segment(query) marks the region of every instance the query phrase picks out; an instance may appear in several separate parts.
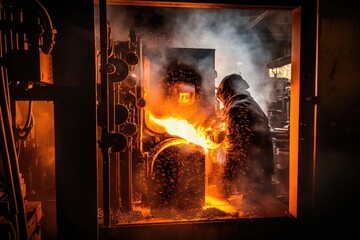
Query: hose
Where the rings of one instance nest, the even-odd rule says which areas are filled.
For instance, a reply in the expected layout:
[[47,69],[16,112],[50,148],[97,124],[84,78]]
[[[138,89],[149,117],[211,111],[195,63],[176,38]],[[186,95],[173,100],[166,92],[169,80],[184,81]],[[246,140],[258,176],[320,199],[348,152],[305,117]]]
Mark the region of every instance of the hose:
[[14,130],[15,138],[19,140],[26,140],[31,131],[34,125],[34,119],[32,111],[33,107],[33,105],[32,101],[29,101],[28,110],[26,120],[24,125],[22,128],[18,127],[14,127]]

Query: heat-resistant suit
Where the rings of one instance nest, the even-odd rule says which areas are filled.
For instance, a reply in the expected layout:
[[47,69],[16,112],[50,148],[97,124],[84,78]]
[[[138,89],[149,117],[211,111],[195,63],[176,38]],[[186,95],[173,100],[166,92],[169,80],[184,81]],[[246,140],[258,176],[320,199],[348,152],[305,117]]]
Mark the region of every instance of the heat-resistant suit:
[[246,89],[250,88],[246,81],[238,74],[230,74],[223,79],[218,87],[217,96],[224,105],[225,123],[226,121],[225,137],[223,143],[223,148],[226,155],[225,165],[223,171],[223,179],[225,194],[231,194],[234,185],[245,194],[249,195],[255,192],[263,192],[271,189],[271,175],[274,174],[273,153],[272,139],[267,117],[261,108]]

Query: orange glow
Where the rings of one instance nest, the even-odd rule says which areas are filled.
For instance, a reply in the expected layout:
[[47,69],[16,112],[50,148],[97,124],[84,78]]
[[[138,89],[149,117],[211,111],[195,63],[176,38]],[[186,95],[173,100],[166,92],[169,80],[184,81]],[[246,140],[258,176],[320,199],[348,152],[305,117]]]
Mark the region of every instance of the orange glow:
[[180,119],[180,120],[172,117],[165,119],[158,119],[151,115],[149,115],[149,119],[159,125],[165,128],[167,133],[171,134],[171,135],[180,137],[186,140],[190,143],[192,143],[198,145],[202,147],[206,150],[207,149],[215,149],[219,147],[219,144],[212,143],[211,141],[206,139],[205,133],[205,129],[198,127],[196,128],[187,121],[188,120]]
[[189,92],[185,92],[183,93],[179,93],[179,102],[185,104],[193,103],[194,102],[193,93]]
[[206,195],[206,205],[202,208],[207,209],[213,207],[215,207],[229,214],[235,214],[238,210],[237,208],[233,206],[225,199],[218,198],[211,196]]
[[291,82],[291,91],[290,114],[290,127],[289,166],[289,213],[296,217],[298,213],[297,212],[298,188],[297,190],[298,182],[298,175],[299,135],[299,117],[300,95],[300,40],[301,20],[301,9],[299,8],[293,11],[293,18],[292,47],[292,56],[291,75],[292,73]]

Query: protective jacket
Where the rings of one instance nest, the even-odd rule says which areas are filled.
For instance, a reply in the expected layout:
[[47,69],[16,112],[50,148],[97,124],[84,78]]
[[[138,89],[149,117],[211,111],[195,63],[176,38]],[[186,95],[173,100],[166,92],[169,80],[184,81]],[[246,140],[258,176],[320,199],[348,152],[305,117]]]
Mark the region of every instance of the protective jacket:
[[274,174],[273,151],[272,139],[267,117],[261,108],[246,89],[249,87],[245,80],[239,74],[233,74],[224,78],[219,86],[217,96],[223,102],[226,125],[225,138],[223,144],[223,149],[226,154],[226,158],[223,175],[225,182],[235,182],[239,190],[251,192],[256,191],[270,190],[271,180],[271,175]]

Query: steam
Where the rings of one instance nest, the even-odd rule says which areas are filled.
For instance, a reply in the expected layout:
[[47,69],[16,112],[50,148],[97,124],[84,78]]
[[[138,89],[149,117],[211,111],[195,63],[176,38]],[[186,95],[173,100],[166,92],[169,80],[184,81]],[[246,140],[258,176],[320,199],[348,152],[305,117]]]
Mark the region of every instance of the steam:
[[264,44],[258,36],[257,28],[252,28],[247,16],[252,10],[234,9],[213,9],[165,8],[125,6],[112,6],[108,12],[108,18],[111,23],[113,36],[114,40],[123,41],[127,39],[130,29],[134,29],[136,33],[143,36],[144,45],[153,46],[160,48],[165,46],[170,47],[211,49],[215,49],[215,68],[217,75],[214,83],[209,83],[217,87],[223,77],[232,73],[240,73],[250,86],[249,91],[265,112],[271,83],[268,79],[268,70],[266,66],[271,60],[271,46]]
[[[266,77],[266,61],[269,60],[269,51],[265,49],[261,46],[261,42],[257,35],[247,27],[250,23],[244,17],[241,10],[229,9],[193,9],[188,16],[178,16],[176,19],[176,26],[182,26],[174,33],[174,44],[184,47],[191,46],[195,48],[199,48],[203,47],[216,49],[215,60],[215,66],[218,76],[215,81],[216,88],[222,79],[227,75],[233,73],[240,73],[249,84],[252,96],[256,99],[265,111],[266,109],[266,95],[263,94],[268,87],[269,82]],[[260,64],[256,57],[261,57],[264,62]],[[186,38],[181,38],[181,36],[186,36]]]

